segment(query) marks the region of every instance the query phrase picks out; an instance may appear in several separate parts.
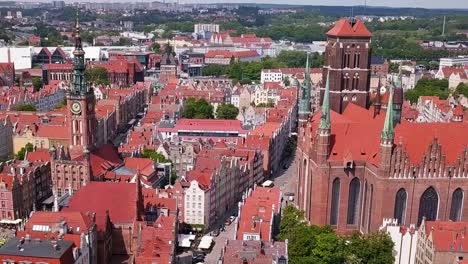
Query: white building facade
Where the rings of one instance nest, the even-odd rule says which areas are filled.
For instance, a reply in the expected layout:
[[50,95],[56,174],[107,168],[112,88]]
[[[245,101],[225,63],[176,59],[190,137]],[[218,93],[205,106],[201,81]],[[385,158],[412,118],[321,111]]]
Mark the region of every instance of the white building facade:
[[185,190],[184,199],[184,222],[188,224],[192,224],[208,226],[209,222],[208,216],[209,216],[208,192],[200,188],[198,181],[192,180],[190,183],[190,187]]

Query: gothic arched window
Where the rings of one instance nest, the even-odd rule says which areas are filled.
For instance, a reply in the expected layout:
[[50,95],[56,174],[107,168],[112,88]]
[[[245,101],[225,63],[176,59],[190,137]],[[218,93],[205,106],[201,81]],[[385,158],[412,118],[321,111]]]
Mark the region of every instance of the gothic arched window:
[[396,219],[398,220],[398,224],[404,224],[406,207],[407,195],[407,194],[404,188],[401,188],[396,194],[395,200],[394,213],[394,219]]
[[438,195],[437,193],[433,187],[429,187],[422,195],[420,199],[419,209],[418,220],[418,227],[421,223],[424,216],[425,217],[427,221],[432,221],[437,219],[438,207]]
[[453,192],[451,206],[450,216],[450,220],[455,221],[461,221],[461,215],[463,199],[464,194],[463,193],[462,189],[458,188]]
[[358,178],[354,178],[351,182],[349,188],[348,206],[347,219],[347,224],[357,224],[357,216],[359,196],[360,188],[360,183]]
[[332,188],[332,193],[331,206],[330,221],[330,225],[337,225],[338,213],[339,204],[340,188],[340,180],[341,179],[337,178],[333,181]]

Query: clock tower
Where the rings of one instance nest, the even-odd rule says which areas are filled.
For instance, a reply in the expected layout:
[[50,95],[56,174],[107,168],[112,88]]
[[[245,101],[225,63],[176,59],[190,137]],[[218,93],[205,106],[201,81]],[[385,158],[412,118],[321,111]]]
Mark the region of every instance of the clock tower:
[[83,49],[80,34],[80,25],[77,17],[75,29],[75,49],[73,53],[74,57],[73,68],[73,77],[72,86],[67,93],[67,107],[70,136],[70,155],[72,159],[82,156],[95,148],[95,134],[97,123],[95,115],[95,99],[93,90],[87,83],[84,75],[86,67]]

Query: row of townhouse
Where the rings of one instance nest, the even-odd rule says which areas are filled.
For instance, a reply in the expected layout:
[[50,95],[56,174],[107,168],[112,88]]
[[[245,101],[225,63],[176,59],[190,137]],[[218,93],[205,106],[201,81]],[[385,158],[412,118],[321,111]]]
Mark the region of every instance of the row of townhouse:
[[232,213],[237,202],[242,198],[241,195],[244,191],[263,181],[263,158],[261,152],[253,150],[245,150],[223,148],[219,149],[203,150],[198,156],[196,161],[195,168],[191,171],[187,172],[187,176],[177,184],[183,186],[183,203],[181,204],[184,217],[183,221],[188,224],[193,224],[202,225],[207,229],[211,227],[218,221],[223,219],[227,214]]

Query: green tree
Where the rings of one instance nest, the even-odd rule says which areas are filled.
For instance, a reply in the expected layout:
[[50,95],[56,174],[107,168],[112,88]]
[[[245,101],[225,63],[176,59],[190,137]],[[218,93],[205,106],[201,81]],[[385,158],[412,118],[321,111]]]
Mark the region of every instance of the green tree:
[[38,91],[42,88],[43,84],[42,79],[40,77],[36,76],[32,77],[32,83],[34,91]]
[[184,108],[183,117],[191,119],[212,119],[213,117],[213,106],[209,103],[206,100],[202,99],[197,100],[193,98],[189,98],[185,104]]
[[155,161],[161,163],[168,163],[168,162],[172,163],[172,161],[171,160],[166,158],[165,156],[160,153],[156,152],[155,150],[149,149],[144,149],[142,157],[145,158],[150,158]]
[[394,244],[392,240],[388,234],[383,232],[367,234],[366,235],[356,232],[351,235],[345,238],[347,246],[345,250],[347,256],[353,256],[354,259],[361,261],[361,263],[377,264],[384,263],[389,263],[389,264],[394,262],[393,252],[393,248]]
[[30,152],[34,150],[34,146],[31,143],[27,143],[26,145],[19,150],[15,157],[16,159],[20,160],[24,160],[26,152],[26,151]]
[[397,63],[390,63],[389,68],[389,72],[394,73],[398,73],[399,71],[399,66],[401,66]]
[[149,149],[144,149],[142,157],[145,158],[150,158],[154,161],[160,163],[171,163],[171,168],[170,183],[172,186],[175,182],[177,178],[177,174],[172,161],[160,153],[156,152],[155,150]]
[[[276,59],[278,62],[283,64],[287,67],[292,67],[297,68],[295,67],[303,68],[305,67],[307,59],[307,53],[302,51],[290,51],[282,50],[278,55]],[[313,53],[309,55],[309,59],[310,67],[314,68],[323,66],[323,56],[317,53]]]
[[99,67],[95,67],[93,68],[87,68],[85,71],[85,76],[86,80],[92,84],[97,85],[109,85],[110,83],[108,77],[108,72],[105,68]]
[[36,111],[36,107],[34,105],[30,104],[19,104],[16,106],[16,110],[19,111]]
[[343,263],[356,264],[354,263],[390,264],[394,262],[393,253],[393,243],[390,237],[385,233],[374,233],[366,235],[355,233],[349,236],[338,236],[331,227],[327,226],[322,227],[316,226],[309,226],[303,221],[304,217],[303,212],[292,206],[287,206],[283,212],[278,239],[282,240],[288,239],[289,243],[288,245],[289,259],[291,263],[321,263],[326,264]]
[[217,107],[216,114],[216,118],[219,119],[224,119],[235,120],[237,117],[239,113],[239,109],[233,105],[231,104],[227,104],[223,103]]
[[457,87],[455,91],[455,95],[457,96],[464,95],[462,96],[468,97],[468,85],[464,83],[460,83]]
[[159,43],[155,42],[154,42],[151,48],[153,51],[154,52],[158,54],[161,53],[161,47]]
[[290,86],[291,84],[290,80],[288,76],[286,76],[286,77],[283,82],[284,82],[285,87],[286,86]]
[[406,100],[408,100],[412,103],[416,103],[420,96],[437,96],[442,99],[446,99],[449,95],[448,84],[448,80],[443,80],[433,79],[421,78],[418,82],[414,89],[407,90],[404,95]]
[[129,38],[121,37],[117,43],[117,46],[130,46],[131,44],[131,40]]
[[227,70],[226,66],[219,65],[215,64],[211,64],[203,68],[203,75],[206,76],[213,76],[218,77],[226,74],[226,70]]

